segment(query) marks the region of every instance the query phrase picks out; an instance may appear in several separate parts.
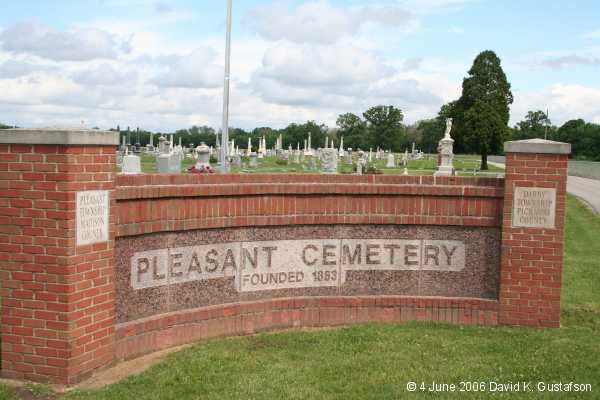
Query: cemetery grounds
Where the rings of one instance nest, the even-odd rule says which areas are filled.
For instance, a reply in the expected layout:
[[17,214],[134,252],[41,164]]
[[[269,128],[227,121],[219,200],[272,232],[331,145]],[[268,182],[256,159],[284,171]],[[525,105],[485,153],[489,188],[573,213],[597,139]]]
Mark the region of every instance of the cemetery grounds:
[[[289,161],[280,160],[273,156],[257,160],[258,165],[255,169],[248,166],[249,161],[248,157],[242,157],[242,169],[231,164],[231,172],[258,173],[320,173],[320,164],[317,160],[317,169],[311,170],[307,162],[294,163],[291,156]],[[454,166],[459,175],[470,176],[474,175],[483,176],[488,175],[495,176],[499,173],[503,174],[503,170],[489,164],[489,171],[480,171],[480,157],[476,155],[456,155],[454,159]],[[437,170],[437,155],[425,154],[423,159],[409,160],[408,165],[408,173],[412,175],[431,175]],[[372,162],[368,164],[384,174],[403,174],[404,168],[401,164],[402,154],[396,154],[397,168],[386,168],[386,158],[377,160],[373,152]],[[142,173],[156,173],[156,156],[152,154],[140,153]],[[338,161],[338,173],[345,174],[355,173],[356,161],[356,156],[353,164],[346,164],[342,156]],[[185,157],[182,163],[182,172],[193,166],[196,161],[192,158]],[[211,163],[214,168],[218,168],[217,163]]]

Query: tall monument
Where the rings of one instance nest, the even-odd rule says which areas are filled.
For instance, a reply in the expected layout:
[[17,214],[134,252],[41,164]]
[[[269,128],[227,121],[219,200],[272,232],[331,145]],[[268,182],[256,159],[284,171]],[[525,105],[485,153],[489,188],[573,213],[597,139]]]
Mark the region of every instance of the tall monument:
[[452,118],[446,118],[446,130],[443,138],[439,141],[438,148],[441,157],[440,164],[438,165],[438,169],[434,174],[434,176],[450,176],[454,175],[453,160],[453,146],[454,140],[451,138],[450,133],[452,126]]

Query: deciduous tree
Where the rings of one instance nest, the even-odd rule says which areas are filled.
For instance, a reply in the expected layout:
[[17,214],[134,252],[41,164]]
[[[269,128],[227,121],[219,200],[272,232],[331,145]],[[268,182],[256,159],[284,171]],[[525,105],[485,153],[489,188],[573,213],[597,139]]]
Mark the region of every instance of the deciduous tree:
[[403,127],[402,122],[404,117],[401,110],[391,105],[387,106],[380,105],[372,107],[362,114],[368,123],[371,139],[371,146],[376,147],[378,146],[384,149],[389,149],[395,151],[399,151],[401,147],[402,143]]

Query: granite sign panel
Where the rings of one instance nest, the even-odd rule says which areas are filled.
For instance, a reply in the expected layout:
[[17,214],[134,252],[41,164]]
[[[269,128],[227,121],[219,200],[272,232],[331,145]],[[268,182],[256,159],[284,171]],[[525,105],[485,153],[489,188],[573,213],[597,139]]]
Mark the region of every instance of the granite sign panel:
[[512,227],[555,228],[556,193],[556,189],[552,188],[522,187],[516,186],[514,192],[512,223]]
[[117,239],[115,243],[116,285],[116,316],[120,323],[162,313],[209,306],[265,299],[319,296],[343,296],[384,295],[463,297],[497,299],[500,273],[500,228],[494,227],[343,225],[229,228],[159,233]]
[[77,192],[76,199],[76,245],[78,246],[104,242],[108,241],[109,233],[109,191],[103,190],[94,190],[92,191],[83,191]]
[[462,271],[465,266],[465,245],[462,241],[452,240],[359,239],[304,239],[300,240],[279,240],[236,242],[209,244],[135,252],[130,259],[131,277],[131,286],[134,290],[173,284],[229,277],[235,277],[236,288],[240,292],[300,288],[339,287],[345,283],[348,271]]

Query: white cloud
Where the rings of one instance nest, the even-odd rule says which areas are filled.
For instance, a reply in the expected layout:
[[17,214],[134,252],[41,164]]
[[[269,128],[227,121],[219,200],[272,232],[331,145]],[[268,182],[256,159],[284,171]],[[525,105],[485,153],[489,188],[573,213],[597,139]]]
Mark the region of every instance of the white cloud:
[[74,82],[84,85],[96,86],[97,85],[134,85],[137,83],[138,75],[137,71],[127,70],[124,65],[119,65],[118,67],[114,67],[107,63],[104,63],[97,66],[75,72],[72,76]]
[[262,65],[257,73],[263,78],[281,81],[289,85],[298,87],[311,86],[325,86],[330,87],[355,84],[379,79],[394,72],[393,68],[385,64],[381,58],[375,53],[350,45],[317,46],[307,45],[287,45],[281,44],[267,50],[264,55]]
[[223,72],[223,67],[215,64],[215,59],[216,53],[212,48],[204,47],[195,50],[187,56],[173,56],[171,61],[168,66],[166,71],[155,77],[152,82],[161,87],[196,88],[214,88],[222,86]]
[[421,58],[408,58],[403,61],[402,69],[403,71],[407,71],[416,70],[420,68],[423,61],[423,59]]
[[252,76],[250,88],[261,100],[279,110],[288,108],[303,111],[290,122],[302,122],[301,116],[308,115],[311,120],[320,116],[322,121],[333,126],[338,115],[345,112],[353,112],[360,114],[368,108],[378,104],[392,104],[402,109],[410,122],[435,115],[443,103],[448,91],[445,86],[441,91],[439,81],[432,78],[428,80],[432,73],[417,72],[424,62],[420,59],[406,59],[397,67],[390,65],[378,53],[348,44],[320,45],[284,43],[279,43],[266,51],[261,65]]
[[584,33],[582,36],[583,38],[588,39],[600,39],[600,29],[598,30],[592,31]]
[[459,10],[472,3],[480,0],[399,0],[398,3],[403,7],[417,14],[434,14]]
[[10,79],[17,78],[29,75],[38,72],[44,71],[48,71],[50,69],[47,67],[20,60],[9,59],[1,64],[0,65],[0,79]]
[[566,66],[573,65],[579,65],[596,66],[600,65],[600,58],[588,55],[569,54],[569,55],[560,56],[547,58],[541,61],[542,65],[553,68],[562,68]]
[[130,46],[127,41],[123,41],[103,30],[94,28],[80,28],[67,32],[56,31],[42,24],[30,23],[20,23],[9,27],[0,33],[0,41],[2,45],[2,49],[8,52],[18,54],[29,54],[56,61],[86,61],[96,59],[114,59],[122,52],[130,52]]
[[422,87],[416,79],[404,79],[395,77],[395,79],[379,82],[373,86],[370,90],[373,96],[395,100],[399,103],[405,105],[409,103],[420,105],[440,105],[443,101],[440,97]]
[[514,94],[514,103],[511,109],[511,125],[523,119],[529,110],[549,110],[549,115],[552,123],[559,126],[568,120],[580,118],[589,121],[600,123],[600,109],[597,104],[600,104],[600,89],[577,84],[564,84],[558,83],[539,91],[522,92],[517,90]]
[[369,22],[383,24],[389,26],[404,26],[411,20],[411,14],[403,9],[395,6],[379,7],[365,7],[358,9],[347,9],[334,7],[327,0],[320,0],[303,3],[291,12],[287,4],[279,2],[257,8],[251,12],[247,19],[260,35],[269,40],[286,40],[299,43],[311,43],[328,44],[336,42],[342,38],[356,35],[364,24]]
[[464,34],[465,31],[463,27],[458,26],[454,26],[448,29],[449,34],[450,33],[459,34]]
[[154,8],[156,12],[161,13],[169,13],[174,11],[171,5],[168,4],[163,2],[156,2]]

